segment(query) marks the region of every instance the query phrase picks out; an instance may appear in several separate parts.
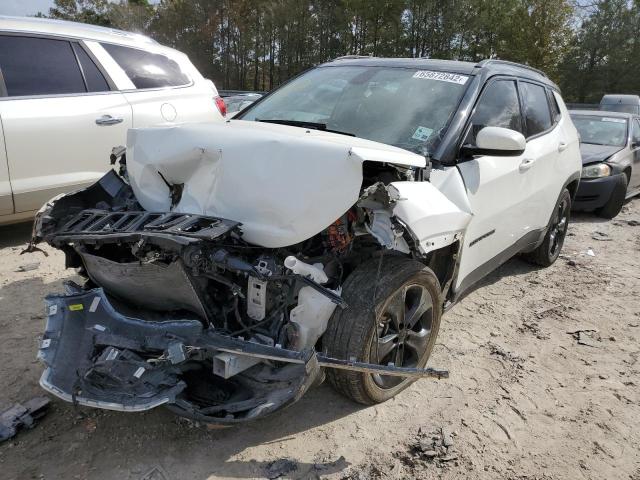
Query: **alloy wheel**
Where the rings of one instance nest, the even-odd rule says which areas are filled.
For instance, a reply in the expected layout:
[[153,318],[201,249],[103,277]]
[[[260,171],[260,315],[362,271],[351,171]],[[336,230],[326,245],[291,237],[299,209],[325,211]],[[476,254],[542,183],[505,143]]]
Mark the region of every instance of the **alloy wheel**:
[[[428,290],[423,285],[411,284],[402,287],[389,297],[380,310],[377,321],[377,334],[373,339],[370,352],[371,362],[383,365],[392,365],[406,367],[417,367],[427,348],[432,330],[433,312],[433,300]],[[373,374],[373,380],[380,388],[387,389],[395,387],[404,380],[400,377]]]
[[557,207],[552,224],[551,223],[549,238],[549,257],[554,258],[558,255],[562,247],[567,232],[569,220],[569,200],[564,199]]

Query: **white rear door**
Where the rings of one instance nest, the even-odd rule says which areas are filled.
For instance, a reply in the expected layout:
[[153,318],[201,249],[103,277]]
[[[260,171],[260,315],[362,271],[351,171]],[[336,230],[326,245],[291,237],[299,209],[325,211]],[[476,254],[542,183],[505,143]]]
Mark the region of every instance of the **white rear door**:
[[561,161],[575,145],[570,145],[570,140],[559,122],[564,120],[560,118],[557,103],[554,104],[553,114],[550,107],[550,100],[555,101],[545,86],[527,81],[519,81],[518,85],[522,103],[525,126],[525,136],[527,140],[526,155],[532,162],[528,175],[531,189],[531,193],[526,224],[522,224],[523,234],[535,229],[539,230],[546,227],[556,204],[562,187],[568,176],[565,166]]
[[189,122],[223,121],[223,118],[216,105],[215,99],[217,92],[213,84],[203,78],[184,54],[159,46],[147,45],[142,49],[106,43],[87,42],[88,46],[101,62],[105,63],[110,72],[118,70],[116,82],[133,109],[133,124],[134,128]]
[[0,34],[0,65],[6,87],[6,96],[0,99],[0,109],[16,213],[37,209],[52,196],[93,183],[109,169],[109,157],[112,147],[125,144],[126,130],[132,126],[132,111],[123,94],[112,90],[113,83],[79,42],[50,38]]

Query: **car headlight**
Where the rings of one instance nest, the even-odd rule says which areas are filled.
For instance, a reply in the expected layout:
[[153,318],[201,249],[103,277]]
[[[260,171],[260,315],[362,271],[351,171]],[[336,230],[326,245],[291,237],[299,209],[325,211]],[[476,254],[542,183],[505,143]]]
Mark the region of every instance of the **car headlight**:
[[582,178],[599,178],[609,176],[611,175],[611,167],[604,163],[600,163],[596,164],[590,165],[583,167],[582,172]]

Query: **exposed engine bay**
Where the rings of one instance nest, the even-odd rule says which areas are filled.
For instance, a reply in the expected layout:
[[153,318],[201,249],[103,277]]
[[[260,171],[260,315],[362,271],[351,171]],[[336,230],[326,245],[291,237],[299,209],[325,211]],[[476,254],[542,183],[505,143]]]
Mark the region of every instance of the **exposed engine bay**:
[[[132,148],[114,150],[112,157],[120,172],[113,170],[89,188],[51,200],[36,217],[32,247],[41,240],[65,252],[68,268],[75,268],[87,280],[83,286],[67,283],[66,293],[47,296],[47,325],[39,356],[47,366],[40,384],[63,399],[85,405],[125,411],[138,411],[164,405],[184,416],[208,422],[232,423],[259,417],[295,401],[322,375],[322,368],[338,368],[389,376],[412,377],[447,377],[445,370],[365,363],[360,358],[331,358],[323,353],[322,337],[335,310],[350,308],[341,294],[344,281],[359,264],[388,254],[427,259],[421,243],[393,212],[401,197],[393,182],[410,182],[424,172],[413,165],[360,161],[358,197],[315,234],[291,244],[285,240],[313,230],[312,222],[286,228],[286,219],[273,231],[266,231],[255,215],[234,219],[215,215],[205,205],[218,205],[212,192],[205,202],[194,195],[202,185],[194,187],[167,166],[170,162],[149,163],[151,152],[142,153],[141,132],[133,131]],[[130,149],[138,155],[137,163],[128,158]],[[219,159],[224,156],[224,145],[216,151]],[[153,199],[164,202],[161,211]]]

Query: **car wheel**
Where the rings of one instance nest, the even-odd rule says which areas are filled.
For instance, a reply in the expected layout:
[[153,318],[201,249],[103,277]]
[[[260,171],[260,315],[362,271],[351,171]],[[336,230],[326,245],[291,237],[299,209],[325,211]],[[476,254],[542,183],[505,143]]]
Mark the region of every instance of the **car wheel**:
[[[354,358],[362,362],[384,365],[392,363],[396,366],[424,368],[434,346],[439,329],[442,310],[441,288],[435,274],[421,263],[407,258],[395,257],[383,257],[363,264],[354,270],[343,286],[342,296],[350,307],[343,310],[337,310],[331,318],[322,341],[324,351],[331,357],[342,359]],[[415,379],[333,369],[327,369],[327,380],[337,391],[359,403],[372,404],[383,402],[393,397],[413,383]]]
[[624,174],[624,180],[617,184],[611,195],[611,196],[607,203],[602,207],[595,210],[596,215],[608,219],[612,219],[619,214],[623,206],[625,200],[628,181],[628,177]]
[[546,267],[552,265],[557,259],[562,249],[566,235],[570,219],[571,201],[571,196],[568,190],[564,189],[556,205],[551,218],[547,232],[542,243],[534,250],[524,255],[524,258],[533,263]]

